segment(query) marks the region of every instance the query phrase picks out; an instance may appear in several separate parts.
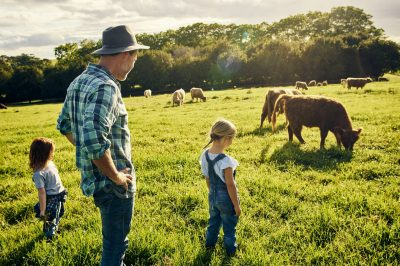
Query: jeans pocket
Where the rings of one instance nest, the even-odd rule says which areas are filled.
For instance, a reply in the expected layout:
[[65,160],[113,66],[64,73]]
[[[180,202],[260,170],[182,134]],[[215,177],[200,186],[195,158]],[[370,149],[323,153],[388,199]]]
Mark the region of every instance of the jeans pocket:
[[114,194],[111,192],[107,193],[103,191],[100,192],[93,196],[95,205],[102,210],[107,210],[111,204],[114,197]]

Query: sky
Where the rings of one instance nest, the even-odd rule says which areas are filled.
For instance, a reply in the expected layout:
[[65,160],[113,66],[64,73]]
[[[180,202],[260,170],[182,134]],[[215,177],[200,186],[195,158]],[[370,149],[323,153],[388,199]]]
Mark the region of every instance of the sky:
[[0,7],[0,55],[15,56],[23,53],[35,55],[40,58],[54,58],[54,47],[70,42],[79,42],[84,39],[99,40],[104,29],[116,25],[127,24],[137,33],[155,33],[185,26],[198,22],[227,24],[231,23],[240,24],[252,24],[264,22],[272,23],[292,15],[314,11],[329,12],[332,7],[343,6],[354,6],[362,9],[367,13],[373,16],[374,26],[383,28],[388,38],[400,43],[400,0],[299,0],[152,0],[11,0],[1,0]]

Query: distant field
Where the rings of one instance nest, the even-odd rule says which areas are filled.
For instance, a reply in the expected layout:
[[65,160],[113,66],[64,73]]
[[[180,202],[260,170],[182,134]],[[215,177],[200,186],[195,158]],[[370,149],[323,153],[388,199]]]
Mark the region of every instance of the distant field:
[[[138,190],[128,252],[125,260],[128,265],[197,265],[212,264],[247,265],[354,264],[400,264],[400,76],[387,75],[391,82],[370,83],[362,90],[347,90],[338,85],[311,88],[305,93],[324,95],[342,101],[352,119],[354,127],[363,127],[362,135],[351,154],[337,148],[334,136],[329,132],[325,150],[319,151],[319,129],[303,128],[303,134],[306,144],[300,146],[297,139],[289,144],[283,116],[278,117],[278,133],[272,134],[270,125],[259,130],[259,119],[267,88],[238,89],[206,92],[208,99],[206,103],[191,103],[189,94],[183,107],[171,107],[171,95],[161,95],[150,98],[136,97],[124,99],[129,113],[129,125],[132,136],[132,153],[137,172]],[[62,104],[38,104],[40,105],[14,106],[0,112],[0,265],[99,265],[101,253],[101,227],[100,216],[91,198],[84,197],[79,188],[80,175],[75,166],[74,148],[56,130],[56,120]],[[204,234],[208,217],[207,188],[200,172],[198,158],[207,140],[207,133],[213,122],[221,116],[233,121],[238,127],[238,136],[227,152],[240,161],[237,178],[242,208],[237,234],[240,247],[236,257],[230,259],[225,256],[221,237],[216,250],[208,254],[204,248]],[[31,140],[39,135],[54,139],[57,145],[55,159],[63,181],[69,192],[65,215],[60,224],[62,232],[53,243],[46,243],[42,236],[40,223],[34,217],[32,206],[37,202],[37,195],[28,166],[28,153]]]

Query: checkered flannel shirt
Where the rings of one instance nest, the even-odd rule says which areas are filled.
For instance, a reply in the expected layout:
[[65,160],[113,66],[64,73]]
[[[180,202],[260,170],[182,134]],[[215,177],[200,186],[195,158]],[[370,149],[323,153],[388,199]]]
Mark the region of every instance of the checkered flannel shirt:
[[[109,149],[114,163],[118,171],[128,168],[132,170],[131,176],[135,177],[134,167],[131,161],[131,156],[130,133],[128,127],[128,117],[126,109],[121,96],[120,85],[108,70],[98,65],[93,64],[89,64],[86,70],[73,81],[69,86],[62,110],[57,121],[57,129],[64,135],[71,132],[76,144],[76,163],[81,173],[81,188],[86,197],[91,195],[113,182],[101,173],[92,161],[101,158],[107,149]],[[134,191],[136,187],[134,183],[132,190]]]

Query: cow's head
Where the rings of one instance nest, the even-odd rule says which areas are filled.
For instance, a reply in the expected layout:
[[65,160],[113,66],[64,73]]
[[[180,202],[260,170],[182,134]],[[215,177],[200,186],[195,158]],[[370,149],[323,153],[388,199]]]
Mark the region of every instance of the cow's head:
[[367,83],[373,82],[372,78],[368,77],[367,79]]
[[359,139],[359,136],[362,130],[362,128],[360,128],[356,130],[348,129],[344,129],[337,127],[334,130],[335,134],[340,140],[341,144],[342,143],[346,150],[353,150],[354,143]]

